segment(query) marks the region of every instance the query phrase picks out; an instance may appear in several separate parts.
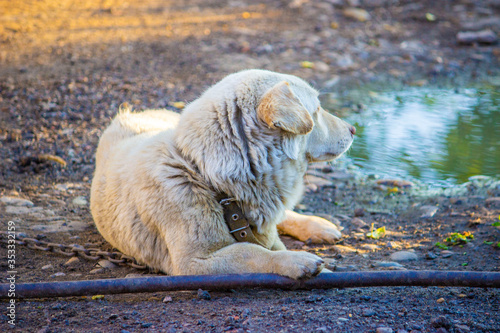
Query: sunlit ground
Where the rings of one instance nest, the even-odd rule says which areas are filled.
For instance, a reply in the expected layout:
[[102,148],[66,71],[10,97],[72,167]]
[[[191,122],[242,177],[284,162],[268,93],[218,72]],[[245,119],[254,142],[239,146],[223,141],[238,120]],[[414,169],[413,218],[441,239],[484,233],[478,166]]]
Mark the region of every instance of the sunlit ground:
[[141,0],[120,1],[116,0],[94,0],[60,1],[56,0],[20,1],[0,1],[0,42],[3,46],[0,50],[0,63],[12,63],[26,58],[36,60],[40,52],[46,52],[47,47],[54,47],[56,52],[67,45],[84,47],[90,45],[99,48],[105,48],[107,44],[159,39],[166,40],[184,38],[188,36],[205,36],[217,31],[226,31],[230,24],[232,28],[243,27],[247,24],[252,24],[252,29],[265,31],[265,27],[258,24],[261,20],[276,17],[280,13],[276,10],[269,10],[262,4],[234,8],[225,6],[216,10],[194,6],[187,9],[184,1],[180,6],[177,1]]

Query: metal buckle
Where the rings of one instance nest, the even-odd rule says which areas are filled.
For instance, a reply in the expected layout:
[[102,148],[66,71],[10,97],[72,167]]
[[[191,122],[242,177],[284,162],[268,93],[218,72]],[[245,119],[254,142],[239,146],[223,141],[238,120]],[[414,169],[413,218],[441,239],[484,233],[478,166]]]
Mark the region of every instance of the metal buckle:
[[228,205],[232,202],[234,202],[237,200],[233,198],[225,198],[223,199],[222,199],[218,202],[222,205]]

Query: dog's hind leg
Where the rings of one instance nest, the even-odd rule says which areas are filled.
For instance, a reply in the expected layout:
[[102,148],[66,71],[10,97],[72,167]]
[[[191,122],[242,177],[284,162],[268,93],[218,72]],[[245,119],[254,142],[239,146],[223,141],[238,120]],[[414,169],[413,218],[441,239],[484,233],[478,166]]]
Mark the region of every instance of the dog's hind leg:
[[302,215],[287,209],[285,218],[277,227],[279,232],[296,238],[302,241],[308,241],[314,243],[325,243],[332,244],[339,240],[342,236],[336,225],[325,219],[315,216]]

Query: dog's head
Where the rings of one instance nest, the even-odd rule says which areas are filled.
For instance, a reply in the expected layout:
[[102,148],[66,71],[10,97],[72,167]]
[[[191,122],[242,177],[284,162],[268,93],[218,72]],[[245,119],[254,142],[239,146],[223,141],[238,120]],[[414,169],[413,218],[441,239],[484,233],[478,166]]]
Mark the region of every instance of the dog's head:
[[269,128],[281,130],[284,138],[284,152],[292,159],[300,159],[302,153],[310,162],[327,161],[337,158],[347,150],[352,143],[355,132],[355,128],[344,121],[326,112],[320,105],[318,98],[318,93],[305,82],[295,77],[288,77],[274,85],[265,92],[260,101],[257,111],[258,116]]
[[[352,126],[322,109],[318,97],[318,92],[298,77],[262,70],[246,70],[228,76],[209,89],[198,99],[193,102],[184,110],[177,132],[176,142],[183,153],[191,158],[205,175],[215,180],[251,180],[253,175],[265,173],[276,167],[274,163],[280,152],[283,159],[314,162],[332,160],[346,151],[352,143],[355,130]],[[280,151],[274,153],[273,148]]]

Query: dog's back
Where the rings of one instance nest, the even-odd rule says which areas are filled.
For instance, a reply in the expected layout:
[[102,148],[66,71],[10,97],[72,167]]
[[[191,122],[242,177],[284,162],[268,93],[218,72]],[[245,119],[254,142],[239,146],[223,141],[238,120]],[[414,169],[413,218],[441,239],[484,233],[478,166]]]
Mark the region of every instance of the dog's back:
[[119,143],[124,140],[131,137],[142,134],[148,136],[170,129],[174,129],[178,123],[180,115],[174,112],[166,110],[150,110],[136,113],[127,108],[121,109],[108,128],[104,132],[101,137],[96,155],[96,164],[105,163],[112,148],[116,148]]

